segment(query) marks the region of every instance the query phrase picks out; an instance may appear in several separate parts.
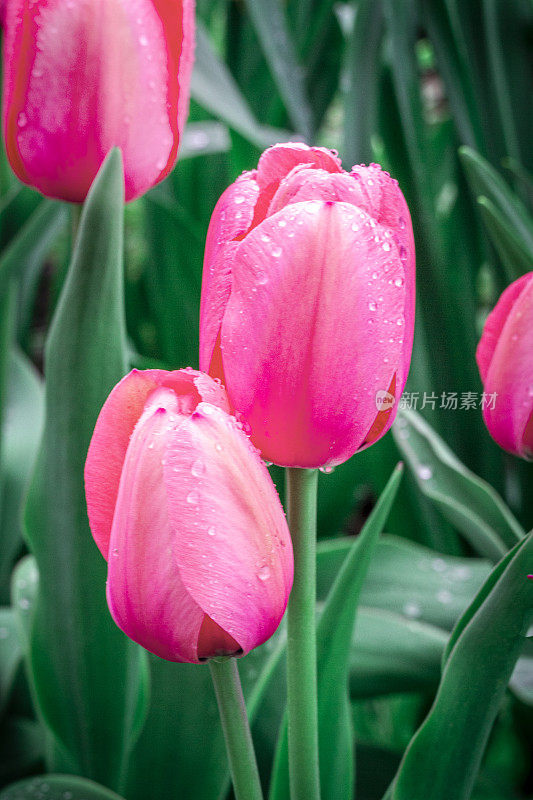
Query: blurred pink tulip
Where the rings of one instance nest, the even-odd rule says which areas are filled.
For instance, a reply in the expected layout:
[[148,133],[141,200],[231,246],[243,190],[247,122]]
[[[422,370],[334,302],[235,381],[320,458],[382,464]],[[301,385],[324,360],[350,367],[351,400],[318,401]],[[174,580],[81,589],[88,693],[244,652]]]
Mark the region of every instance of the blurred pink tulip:
[[137,197],[166,176],[175,164],[180,135],[187,115],[194,44],[194,0],[13,0],[6,5],[3,78],[3,113],[6,148],[11,166],[21,181],[35,187],[48,196],[82,203],[105,156],[114,145],[120,147],[123,153],[127,201]]
[[501,447],[526,459],[533,459],[533,271],[512,283],[502,294],[495,307],[487,319],[477,350],[476,357],[484,388],[483,417],[490,434]]
[[269,638],[277,628],[285,609],[292,583],[293,566],[291,540],[281,504],[267,470],[239,423],[229,415],[226,394],[214,379],[190,369],[169,372],[153,370],[131,372],[113,389],[99,416],[88,453],[85,474],[88,515],[93,536],[108,565],[107,599],[114,621],[129,637],[163,658],[173,661],[198,662],[217,655],[246,653]]
[[413,339],[415,292],[415,258],[413,234],[408,208],[397,183],[377,165],[354,167],[351,173],[344,172],[336,155],[325,149],[292,143],[272,147],[262,155],[257,170],[243,174],[224,192],[213,213],[207,238],[202,291],[200,333],[200,368],[224,381],[232,407],[252,433],[252,440],[266,459],[287,466],[312,467],[336,465],[378,440],[391,427],[408,373]]

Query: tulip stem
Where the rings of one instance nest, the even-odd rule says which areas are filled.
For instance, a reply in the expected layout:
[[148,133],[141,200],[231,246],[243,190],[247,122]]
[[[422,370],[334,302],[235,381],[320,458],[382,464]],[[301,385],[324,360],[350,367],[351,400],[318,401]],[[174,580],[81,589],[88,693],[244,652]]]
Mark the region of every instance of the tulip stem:
[[209,664],[216,695],[226,746],[236,800],[262,800],[262,792],[257,765],[236,659],[232,658],[225,660],[211,660]]
[[320,800],[320,779],[319,774],[316,645],[316,517],[318,474],[316,470],[288,468],[286,474],[288,520],[292,538],[294,554],[294,581],[288,606],[287,677],[288,705],[288,739],[291,800]]

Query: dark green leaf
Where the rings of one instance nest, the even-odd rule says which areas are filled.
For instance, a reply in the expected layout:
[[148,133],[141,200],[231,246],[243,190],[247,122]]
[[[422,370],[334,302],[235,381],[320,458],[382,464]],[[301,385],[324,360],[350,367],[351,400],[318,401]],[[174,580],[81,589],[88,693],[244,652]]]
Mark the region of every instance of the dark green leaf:
[[279,0],[248,0],[247,7],[279,91],[295,129],[309,141],[312,135],[312,121],[311,112],[305,91],[303,70],[299,63],[287,23],[284,7]]
[[196,34],[196,49],[195,64],[191,84],[191,95],[199,104],[259,147],[263,148],[287,138],[289,134],[260,125],[256,120],[227,67],[217,56],[213,50],[206,32],[202,25],[198,24]]
[[106,788],[86,779],[67,775],[47,774],[21,781],[6,788],[0,794],[0,800],[54,800],[122,800],[119,796]]
[[42,200],[37,208],[18,233],[9,244],[0,257],[0,284],[4,284],[10,275],[16,275],[20,270],[22,265],[30,261],[39,262],[43,260],[59,232],[65,224],[67,219],[67,210],[65,206],[50,200]]
[[342,156],[346,166],[358,163],[372,161],[373,155],[370,138],[377,133],[377,93],[379,85],[379,74],[381,47],[383,30],[383,12],[380,0],[361,0],[358,4],[354,24],[349,37],[346,58],[346,80],[344,98],[344,140]]
[[468,147],[461,147],[459,152],[471,189],[475,197],[485,196],[499,211],[526,251],[533,253],[533,221],[526,208],[488,161]]
[[448,520],[458,528],[469,542],[481,555],[496,561],[524,535],[524,531],[492,487],[469,471],[424,420],[415,411],[400,411],[394,430],[396,442],[408,461],[417,479],[420,489],[435,504]]
[[527,629],[533,614],[533,582],[526,577],[533,553],[533,533],[524,539],[496,566],[475,600],[459,622],[451,640],[437,697],[425,721],[409,745],[395,780],[392,794],[393,800],[450,800],[465,800],[469,798],[490,731],[522,647]]
[[525,248],[524,243],[517,235],[513,228],[491,200],[482,195],[478,197],[478,202],[486,229],[504,265],[508,281],[512,282],[530,270],[533,262],[533,252]]

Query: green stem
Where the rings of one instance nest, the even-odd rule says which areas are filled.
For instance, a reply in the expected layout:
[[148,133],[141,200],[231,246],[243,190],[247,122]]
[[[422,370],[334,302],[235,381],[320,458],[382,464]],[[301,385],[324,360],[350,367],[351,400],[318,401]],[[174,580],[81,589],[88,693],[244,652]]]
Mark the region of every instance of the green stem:
[[316,670],[316,535],[317,471],[289,467],[286,471],[288,520],[292,538],[294,554],[294,581],[287,612],[288,630],[287,653],[288,734],[291,800],[320,800],[320,789],[318,747],[317,679]]
[[236,800],[262,800],[262,792],[253,744],[248,721],[236,660],[232,658],[225,660],[211,660],[209,664],[217,700],[226,746]]

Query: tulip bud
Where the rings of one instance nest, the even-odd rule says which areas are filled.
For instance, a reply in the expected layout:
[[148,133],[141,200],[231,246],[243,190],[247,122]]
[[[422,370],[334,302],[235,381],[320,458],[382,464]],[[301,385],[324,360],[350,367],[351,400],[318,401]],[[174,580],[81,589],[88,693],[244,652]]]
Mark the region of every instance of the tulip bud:
[[7,154],[13,170],[21,180],[51,197],[82,203],[103,160],[113,146],[121,147],[124,161],[126,200],[136,198],[166,176],[175,164],[179,139],[187,115],[194,43],[194,0],[10,0],[6,7],[3,74],[3,117]]
[[501,447],[526,459],[533,459],[533,271],[512,283],[503,293],[486,321],[476,354],[477,361],[484,389],[483,408],[483,417],[490,434]]
[[229,414],[226,393],[214,380],[191,369],[170,372],[153,370],[131,372],[112,391],[99,415],[88,453],[85,476],[88,515],[93,538],[108,563],[107,600],[114,621],[132,639],[159,656],[172,661],[195,662],[222,655],[240,655],[261,644],[274,633],[284,613],[292,583],[293,567],[291,540],[281,504],[267,470],[239,423]]
[[392,425],[409,368],[414,326],[415,260],[412,226],[406,202],[396,182],[377,165],[354,167],[351,173],[344,172],[336,155],[325,149],[292,143],[269,148],[261,157],[257,170],[243,174],[221,197],[211,219],[205,253],[200,326],[200,367],[225,383],[232,407],[252,432],[252,440],[266,459],[285,466],[312,467],[336,465],[378,440]]

